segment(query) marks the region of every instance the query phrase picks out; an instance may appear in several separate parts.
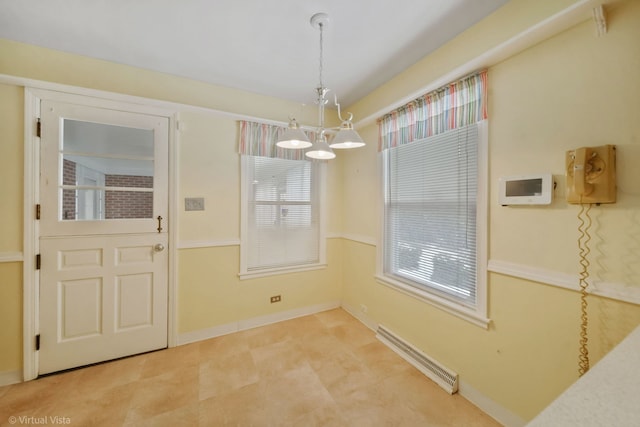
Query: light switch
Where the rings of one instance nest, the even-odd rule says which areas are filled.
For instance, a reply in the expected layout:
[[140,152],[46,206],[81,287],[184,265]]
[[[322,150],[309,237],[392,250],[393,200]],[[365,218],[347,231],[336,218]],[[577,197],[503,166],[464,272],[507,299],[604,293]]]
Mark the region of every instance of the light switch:
[[185,211],[203,211],[204,209],[204,198],[185,198]]

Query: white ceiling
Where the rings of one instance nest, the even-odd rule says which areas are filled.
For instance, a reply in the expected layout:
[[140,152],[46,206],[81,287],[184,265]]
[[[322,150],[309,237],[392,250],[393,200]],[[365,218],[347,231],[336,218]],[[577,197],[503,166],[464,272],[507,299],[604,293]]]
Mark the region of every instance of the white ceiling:
[[0,0],[0,37],[50,48],[185,77],[201,81],[309,104],[314,101],[319,78],[319,31],[308,23],[315,12],[328,12],[330,21],[324,32],[324,84],[337,94],[344,105],[351,104],[486,16],[509,0],[46,0]]

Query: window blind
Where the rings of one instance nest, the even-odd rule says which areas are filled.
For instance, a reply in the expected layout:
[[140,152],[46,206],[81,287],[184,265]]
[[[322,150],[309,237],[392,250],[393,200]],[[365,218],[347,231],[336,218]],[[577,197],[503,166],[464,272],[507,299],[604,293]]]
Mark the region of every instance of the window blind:
[[318,263],[320,255],[318,203],[318,168],[315,162],[252,156],[246,156],[245,184],[247,197],[247,253],[246,266],[248,272],[258,270]]
[[478,125],[472,124],[467,126],[385,150],[383,154],[385,177],[384,233],[383,254],[385,274],[410,285],[428,290],[470,306],[474,306],[476,299],[476,200],[478,185]]
[[[239,152],[242,156],[242,184],[243,188],[241,238],[241,274],[300,267],[320,263],[323,258],[320,236],[320,208],[321,164],[305,159],[304,150],[294,150],[277,147],[276,143],[285,128],[279,126],[247,121],[239,121]],[[310,132],[309,137],[313,141],[314,133]]]

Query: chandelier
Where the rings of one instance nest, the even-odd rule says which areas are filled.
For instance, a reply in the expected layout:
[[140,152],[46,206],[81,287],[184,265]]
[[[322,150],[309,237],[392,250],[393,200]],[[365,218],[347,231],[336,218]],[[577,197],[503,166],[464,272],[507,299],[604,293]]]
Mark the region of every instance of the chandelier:
[[334,102],[337,108],[338,117],[341,122],[339,127],[329,129],[338,131],[329,145],[327,138],[327,134],[324,122],[324,110],[328,100],[326,96],[330,90],[324,86],[323,79],[323,32],[329,21],[327,13],[316,13],[310,19],[311,26],[319,30],[320,37],[319,62],[319,84],[316,89],[318,110],[318,126],[315,132],[315,141],[312,143],[294,118],[290,118],[288,127],[279,139],[276,145],[283,148],[294,149],[310,149],[304,153],[308,158],[326,160],[336,158],[333,149],[346,149],[364,146],[364,142],[360,136],[353,128],[353,115],[349,112],[347,119],[343,119],[340,109],[340,105],[337,100],[337,96],[334,96]]

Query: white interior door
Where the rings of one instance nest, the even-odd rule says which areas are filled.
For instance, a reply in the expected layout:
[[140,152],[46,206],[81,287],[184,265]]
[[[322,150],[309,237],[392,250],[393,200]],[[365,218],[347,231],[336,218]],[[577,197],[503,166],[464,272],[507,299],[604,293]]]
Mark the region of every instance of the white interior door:
[[39,375],[166,347],[168,334],[167,320],[168,304],[168,202],[168,118],[51,101],[41,101],[40,184],[40,242],[39,332],[40,336]]

